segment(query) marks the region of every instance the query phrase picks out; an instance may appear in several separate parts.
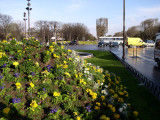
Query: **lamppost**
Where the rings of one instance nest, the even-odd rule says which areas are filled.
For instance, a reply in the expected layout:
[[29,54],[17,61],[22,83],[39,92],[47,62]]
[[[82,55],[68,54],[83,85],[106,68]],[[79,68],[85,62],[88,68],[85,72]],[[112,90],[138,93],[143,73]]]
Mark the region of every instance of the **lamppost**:
[[30,8],[31,3],[30,5],[29,1],[31,0],[26,0],[28,1],[28,5],[27,3],[28,7],[26,8],[28,11],[28,35],[30,38],[30,10],[32,10],[32,8]]
[[54,27],[54,31],[55,43],[57,43],[56,38],[56,34],[57,26],[55,22]]
[[26,17],[26,13],[24,11],[24,19],[23,19],[25,22],[25,39],[26,37],[26,19],[27,21]]
[[125,57],[125,43],[126,39],[125,32],[125,0],[123,0],[123,54],[122,58],[124,61]]

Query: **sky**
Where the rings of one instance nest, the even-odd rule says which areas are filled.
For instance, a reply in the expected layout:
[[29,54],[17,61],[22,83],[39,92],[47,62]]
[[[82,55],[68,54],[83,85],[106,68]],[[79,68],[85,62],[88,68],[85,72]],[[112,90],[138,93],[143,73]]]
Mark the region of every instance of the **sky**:
[[[101,18],[108,18],[108,33],[105,35],[114,35],[114,33],[119,32],[123,30],[123,0],[32,0],[30,1],[31,5],[31,9],[32,8],[30,16],[31,26],[32,27],[36,21],[41,20],[56,21],[64,23],[82,23],[87,26],[89,32],[95,36],[96,36],[96,19]],[[160,0],[125,0],[125,22],[126,30],[130,27],[138,25],[143,21],[147,19],[154,18],[152,19],[157,18],[160,20]],[[0,13],[12,16],[13,20],[16,21],[23,21],[23,14],[24,12],[28,13],[26,9],[28,1],[26,0],[0,0]]]

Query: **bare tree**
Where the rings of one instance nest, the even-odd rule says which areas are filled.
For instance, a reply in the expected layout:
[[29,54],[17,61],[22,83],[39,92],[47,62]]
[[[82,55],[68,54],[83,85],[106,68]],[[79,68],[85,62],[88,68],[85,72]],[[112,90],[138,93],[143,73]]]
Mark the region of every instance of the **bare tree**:
[[108,18],[100,18],[96,20],[96,26],[97,36],[99,39],[100,36],[104,36],[108,31]]
[[69,41],[74,40],[84,40],[88,34],[88,32],[89,34],[88,29],[84,24],[80,23],[67,23],[69,24],[65,24],[62,26],[62,30],[61,30],[66,41],[67,40],[71,40]]
[[123,30],[122,32],[118,32],[113,35],[115,37],[123,36]]
[[126,33],[127,36],[132,37],[139,37],[140,35],[140,26],[133,26],[129,28],[128,29]]
[[6,39],[7,40],[9,34],[11,33],[9,31],[10,27],[9,29],[11,22],[12,24],[12,17],[8,15],[0,14],[0,25],[1,31],[4,36]]
[[[18,22],[11,23],[9,26],[9,33],[11,34],[8,34],[8,37],[12,37],[17,38],[15,39],[21,40],[23,38],[24,34],[24,23],[23,25],[22,21],[16,21]],[[11,36],[9,36],[9,35],[10,35]]]
[[148,19],[142,22],[141,23],[141,30],[143,33],[142,37],[144,38],[142,39],[154,39],[155,38],[155,34],[159,31],[159,26],[158,19]]

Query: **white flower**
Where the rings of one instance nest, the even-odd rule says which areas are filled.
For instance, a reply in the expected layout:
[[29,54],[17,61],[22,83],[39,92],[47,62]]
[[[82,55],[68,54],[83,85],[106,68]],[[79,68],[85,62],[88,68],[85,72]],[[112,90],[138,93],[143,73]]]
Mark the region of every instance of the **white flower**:
[[101,87],[103,84],[104,83],[101,83]]
[[103,87],[108,88],[108,86],[106,85]]
[[119,112],[123,112],[123,108],[119,108]]
[[101,91],[101,93],[107,96],[108,94],[106,90],[105,89]]

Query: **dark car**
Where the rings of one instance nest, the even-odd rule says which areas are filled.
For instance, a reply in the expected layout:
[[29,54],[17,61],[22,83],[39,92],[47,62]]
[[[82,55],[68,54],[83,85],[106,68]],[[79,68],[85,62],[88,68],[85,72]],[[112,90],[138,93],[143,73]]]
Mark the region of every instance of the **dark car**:
[[101,41],[99,42],[98,43],[98,47],[104,47],[106,45],[105,42]]
[[112,47],[119,47],[119,46],[118,42],[111,42],[109,46]]
[[78,45],[78,41],[72,41],[68,43],[70,44],[68,45]]

